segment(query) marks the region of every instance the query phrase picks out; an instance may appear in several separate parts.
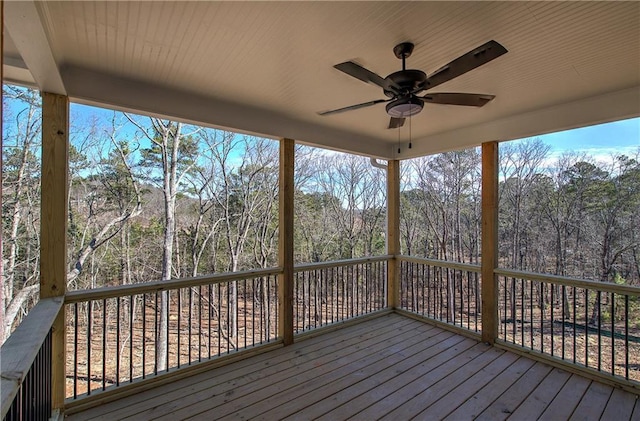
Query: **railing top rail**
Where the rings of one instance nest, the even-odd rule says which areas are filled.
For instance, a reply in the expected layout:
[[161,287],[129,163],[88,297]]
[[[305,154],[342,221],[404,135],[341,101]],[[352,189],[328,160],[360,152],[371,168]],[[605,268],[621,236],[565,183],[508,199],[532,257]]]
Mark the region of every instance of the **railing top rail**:
[[394,256],[390,255],[382,255],[380,256],[366,257],[362,258],[350,259],[339,260],[323,262],[299,264],[294,266],[294,272],[298,272],[321,269],[335,267],[349,266],[351,265],[375,262],[390,260]]
[[463,263],[447,261],[425,258],[403,255],[397,255],[396,258],[402,261],[409,262],[424,264],[429,264],[427,265],[442,267],[471,272],[480,272],[482,267],[478,264]]
[[535,273],[531,272],[498,268],[493,271],[497,274],[508,277],[533,280],[553,283],[561,285],[605,291],[622,294],[626,294],[640,296],[640,287],[603,282],[592,281],[556,275]]
[[9,337],[0,349],[0,386],[1,418],[5,417],[20,387],[48,334],[63,304],[62,297],[42,298],[29,313],[24,320]]
[[65,304],[93,300],[120,297],[138,294],[151,293],[174,289],[185,288],[226,282],[231,281],[274,275],[282,274],[282,268],[272,268],[216,274],[198,277],[174,279],[165,281],[155,281],[146,283],[134,284],[111,287],[105,287],[88,290],[81,290],[68,292],[65,297]]

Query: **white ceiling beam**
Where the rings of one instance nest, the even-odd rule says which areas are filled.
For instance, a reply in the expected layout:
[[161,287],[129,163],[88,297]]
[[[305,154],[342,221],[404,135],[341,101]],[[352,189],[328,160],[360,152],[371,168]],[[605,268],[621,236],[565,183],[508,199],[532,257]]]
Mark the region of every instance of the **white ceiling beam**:
[[63,95],[67,94],[45,30],[34,1],[5,1],[4,6],[4,24],[7,31],[26,66],[29,70],[38,88],[43,91]]
[[226,100],[207,97],[195,93],[182,91],[142,81],[133,80],[95,72],[77,67],[63,67],[62,76],[70,98],[77,102],[184,121],[191,123],[276,139],[289,138],[301,143],[378,158],[390,159],[388,143],[355,133],[350,133],[333,129],[296,119],[273,111],[235,103]]

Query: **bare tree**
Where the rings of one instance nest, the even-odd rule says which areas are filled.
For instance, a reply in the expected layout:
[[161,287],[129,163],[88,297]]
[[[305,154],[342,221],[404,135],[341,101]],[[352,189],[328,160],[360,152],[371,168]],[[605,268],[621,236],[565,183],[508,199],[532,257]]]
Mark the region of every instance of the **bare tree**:
[[[157,183],[161,188],[164,198],[164,224],[161,272],[161,280],[168,280],[172,278],[173,270],[173,257],[176,227],[176,202],[180,188],[185,178],[196,164],[199,152],[193,135],[199,130],[195,129],[190,133],[183,133],[184,124],[155,118],[150,118],[150,127],[144,126],[130,115],[126,114],[127,118],[138,128],[139,132],[150,142],[151,146],[141,150],[143,159],[141,165],[147,169],[147,179]],[[167,369],[168,351],[168,345],[165,334],[168,330],[168,293],[164,290],[160,295],[160,323],[157,333],[157,344],[156,364],[158,371]]]

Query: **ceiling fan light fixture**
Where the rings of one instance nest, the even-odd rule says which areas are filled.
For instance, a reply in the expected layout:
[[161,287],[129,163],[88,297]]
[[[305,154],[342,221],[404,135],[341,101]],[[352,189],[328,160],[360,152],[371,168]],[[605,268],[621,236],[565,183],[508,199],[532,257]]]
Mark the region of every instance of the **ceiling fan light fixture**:
[[417,114],[422,111],[424,105],[424,101],[417,97],[413,96],[411,97],[398,99],[391,102],[386,105],[386,110],[388,114],[392,117],[399,118],[403,118],[411,116]]

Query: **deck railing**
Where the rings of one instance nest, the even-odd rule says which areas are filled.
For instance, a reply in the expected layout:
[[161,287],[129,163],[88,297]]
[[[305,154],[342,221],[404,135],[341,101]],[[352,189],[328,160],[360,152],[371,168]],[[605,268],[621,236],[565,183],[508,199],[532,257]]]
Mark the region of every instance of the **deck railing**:
[[406,311],[467,330],[475,334],[481,330],[480,265],[459,263],[405,256],[398,256],[400,263],[399,286],[400,308]]
[[277,279],[280,269],[267,269],[201,277],[71,292],[66,295],[67,316],[67,398],[75,399],[102,390],[166,372],[226,354],[277,340],[278,312]]
[[386,289],[387,261],[390,256],[380,256],[367,258],[299,265],[295,266],[294,293],[294,333],[300,333],[381,310],[386,307]]
[[62,298],[50,298],[40,300],[18,327],[2,346],[0,393],[1,397],[2,419],[7,421],[22,420],[47,421],[52,415],[52,331],[51,327],[63,304]]
[[[67,398],[73,400],[207,360],[264,344],[281,342],[279,327],[278,281],[284,272],[279,268],[71,292],[65,298],[67,321]],[[498,287],[498,346],[548,359],[640,391],[640,288],[496,268]],[[293,283],[293,331],[298,334],[386,309],[388,262],[391,256],[375,257],[295,266]],[[482,331],[482,310],[480,266],[397,255],[399,310],[415,316],[428,318],[473,336]],[[46,299],[39,303],[2,348],[2,415],[10,419],[37,419],[28,413],[51,414],[51,324],[62,307],[61,299]],[[165,354],[161,342],[168,343]]]
[[[283,270],[275,268],[217,275],[69,292],[65,300],[67,307],[67,394],[67,399],[73,400],[181,368],[263,344],[280,341],[278,329],[278,277]],[[294,278],[294,334],[300,333],[367,314],[385,308],[386,263],[390,256],[376,257],[296,266]]]
[[613,377],[615,381],[640,387],[640,288],[610,283],[588,281],[557,276],[537,274],[511,270],[498,269],[499,315],[499,344],[520,348],[532,353],[546,355],[567,363],[581,367],[589,372],[605,377]]

